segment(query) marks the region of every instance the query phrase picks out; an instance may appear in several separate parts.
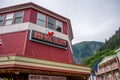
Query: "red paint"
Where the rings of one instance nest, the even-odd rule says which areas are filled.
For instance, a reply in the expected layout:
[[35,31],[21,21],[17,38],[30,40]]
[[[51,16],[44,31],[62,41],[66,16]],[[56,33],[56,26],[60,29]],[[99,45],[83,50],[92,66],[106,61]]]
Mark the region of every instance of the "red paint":
[[[69,47],[69,46],[68,44],[68,49],[67,50],[59,48],[45,44],[31,41],[27,39],[25,51],[25,55],[39,58],[44,60],[48,60],[58,62],[68,63],[72,63],[72,55],[71,51]],[[29,37],[29,34],[28,35]]]
[[[35,4],[31,3],[24,3],[26,4],[21,4],[17,5],[4,8],[1,8],[0,10],[1,14],[6,14],[7,13],[19,11],[24,10],[24,15],[23,22],[31,22],[36,24],[37,14],[37,12],[39,12],[49,17],[51,17],[55,19],[63,22],[63,34],[68,34],[68,29],[69,26],[70,28],[69,29],[71,29],[71,26],[72,25],[68,25],[66,24],[70,24],[69,19],[65,18],[65,17],[55,13],[49,10]],[[72,32],[73,31],[69,30],[70,32],[69,33],[73,33]],[[73,38],[73,35],[70,36]],[[47,24],[46,25],[47,27]]]
[[[0,55],[5,55],[9,54],[22,55],[30,57],[38,58],[40,59],[53,61],[58,62],[68,63],[72,63],[72,55],[71,51],[69,47],[69,46],[68,44],[68,48],[67,50],[56,47],[41,43],[33,42],[28,39],[29,35],[27,32],[28,31],[24,31],[22,32],[18,32],[7,34],[2,35],[2,38],[5,46],[0,47]],[[26,37],[27,34],[27,39]]]
[[63,22],[63,32],[64,34],[68,34],[68,27],[66,22]]
[[120,59],[116,58],[116,61],[118,65],[119,70],[120,72],[120,65],[119,60]]
[[13,54],[19,54],[17,55],[21,54],[22,56],[23,52],[25,43],[25,39],[26,33],[25,31],[23,32],[16,32],[7,34],[1,35],[1,37],[3,44],[4,45],[0,46],[0,55],[4,55]]
[[25,51],[25,55],[39,58],[44,60],[48,60],[58,62],[68,63],[72,63],[72,59],[71,57],[72,55],[69,47],[69,45],[67,50],[59,48],[45,44],[41,43],[33,42],[29,40],[27,40],[26,48]]
[[31,22],[35,24],[36,24],[37,18],[37,11],[33,9],[31,9],[30,14],[30,18],[29,22]]
[[[31,22],[35,24],[36,24],[37,20],[37,13],[40,11],[35,10],[31,8],[26,8],[28,9],[23,9],[19,11],[24,11],[23,20],[22,22],[24,23],[25,22]],[[63,27],[62,31],[63,29],[62,33],[64,34],[68,34],[68,26],[66,22],[60,20],[55,18],[55,17],[52,17],[56,20],[58,20],[62,22],[63,24],[63,25],[62,29]],[[4,14],[14,13],[20,10],[18,10],[14,11],[5,13]],[[48,17],[50,17],[52,16],[46,14],[42,12],[39,13],[41,13],[47,16]],[[3,15],[3,14],[2,13],[2,15]],[[46,23],[47,23],[47,22],[46,21]],[[3,22],[3,24],[4,24],[4,23]],[[47,27],[47,24],[46,25]],[[54,28],[55,28],[55,27],[54,26]]]
[[23,22],[29,22],[30,21],[30,17],[31,9],[25,9],[24,12]]
[[[11,55],[27,57],[32,58],[43,60],[45,60],[64,63],[70,64],[73,64],[72,53],[70,48],[70,44],[68,44],[68,48],[67,50],[52,46],[45,44],[40,43],[31,41],[29,39],[29,31],[21,31],[19,32],[14,32],[3,34],[1,35],[3,43],[5,43],[1,46],[0,47],[0,56],[7,56]],[[46,9],[35,4],[31,3],[25,3],[27,4],[23,4],[14,6],[1,9],[0,8],[0,13],[2,14],[6,14],[12,12],[20,11],[22,10],[24,11],[23,22],[23,23],[28,22],[30,22],[36,24],[37,18],[37,14],[38,12],[43,14],[47,16],[46,18],[47,20],[47,17],[51,17],[62,22],[63,22],[62,33],[68,35],[69,33],[71,37],[72,36],[71,25],[67,25],[70,24],[69,19],[66,18],[53,12]],[[20,64],[22,65],[11,64],[7,64],[9,65],[1,65],[0,69],[5,68],[12,68],[13,70],[17,67],[18,68],[42,70],[55,71],[68,73],[82,74],[89,75],[89,73],[80,71],[79,72],[75,71],[67,70],[54,69],[41,67],[35,67],[31,65],[32,66],[27,66]],[[49,32],[48,35],[53,36],[54,34],[53,32]],[[47,28],[47,21],[45,27]],[[70,37],[68,38],[72,40]],[[55,30],[55,27],[54,28]]]
[[[41,59],[55,61],[57,62],[72,63],[72,54],[69,46],[68,44],[68,49],[66,50],[59,48],[55,47],[45,44],[35,42],[29,41],[31,40],[26,39],[26,34],[28,38],[28,36],[29,34],[25,31],[22,32],[19,32],[6,34],[2,35],[3,40],[5,45],[5,47],[0,47],[0,53],[1,55],[8,54],[13,54],[32,56],[36,58],[40,58]],[[68,34],[68,27],[71,27],[67,25],[68,23],[67,21],[68,19],[57,14],[50,11],[39,6],[32,3],[27,3],[29,4],[23,4],[24,6],[28,5],[29,6],[31,5],[39,9],[40,9],[39,11],[36,9],[32,9],[34,8],[30,7],[19,9],[24,11],[23,22],[31,22],[35,24],[36,24],[37,17],[37,13],[39,12],[43,14],[47,16],[47,17],[51,17],[57,20],[58,20],[62,21],[63,23],[63,34]],[[54,34],[54,32],[48,32],[48,35],[53,36]],[[23,6],[18,5],[17,7],[16,5],[16,8],[21,7]],[[18,9],[18,10],[12,11],[10,12],[15,12],[20,10]],[[60,19],[66,20],[66,22],[61,20]],[[10,13],[8,12],[4,13],[1,14],[3,14]],[[43,11],[41,12],[40,11],[40,10]],[[53,14],[55,16],[52,16]],[[15,6],[13,6],[14,7],[15,9]],[[6,7],[5,10],[7,9]],[[2,10],[1,8],[0,10]],[[50,15],[51,13],[52,15]],[[45,12],[47,13],[44,13]],[[59,16],[59,19],[58,18]]]

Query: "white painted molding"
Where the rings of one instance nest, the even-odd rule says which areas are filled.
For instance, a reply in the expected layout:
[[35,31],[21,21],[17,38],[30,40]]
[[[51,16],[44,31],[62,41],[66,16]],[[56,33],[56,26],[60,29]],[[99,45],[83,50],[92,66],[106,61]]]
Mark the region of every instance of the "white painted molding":
[[68,35],[62,33],[51,29],[40,26],[29,22],[26,22],[26,23],[12,24],[14,25],[2,26],[0,28],[0,34],[4,34],[17,32],[29,30],[31,30],[31,29],[39,32],[46,33],[46,31],[53,31],[56,37],[66,40],[67,40],[70,46],[70,48],[72,53],[72,49],[70,41]]

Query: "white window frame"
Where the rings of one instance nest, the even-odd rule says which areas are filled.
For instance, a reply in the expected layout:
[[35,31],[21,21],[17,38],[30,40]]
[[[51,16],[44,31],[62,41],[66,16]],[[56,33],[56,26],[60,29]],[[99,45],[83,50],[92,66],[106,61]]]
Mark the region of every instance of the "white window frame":
[[0,15],[1,16],[4,18],[0,20],[1,23],[0,26],[2,26],[4,21],[5,15]]
[[[46,15],[45,15],[41,13],[37,13],[37,23],[36,24],[40,26],[45,27],[46,23]],[[40,15],[44,16],[44,19],[40,19],[39,16]],[[44,23],[44,25],[42,25],[38,23],[40,21]]]
[[[19,24],[17,23],[15,23],[16,18],[21,18],[21,22],[18,22],[21,23],[23,22],[24,11],[19,11],[17,12],[15,12],[14,16],[15,14],[14,19],[14,24]],[[22,16],[18,17],[16,17],[16,13],[18,13],[18,12],[22,12]]]
[[[5,22],[4,25],[11,25],[13,23],[14,13],[8,13],[10,14],[6,14]],[[12,21],[8,24],[6,24],[7,21]]]
[[[63,30],[63,23],[61,21],[57,20],[56,20],[56,31],[61,32],[62,34]],[[61,29],[61,31],[58,31],[57,28],[58,27],[62,28]],[[60,24],[60,26],[57,25],[59,22]]]
[[[47,27],[50,29],[55,30],[55,19],[51,17],[48,17],[47,20]],[[52,24],[50,23],[49,22],[49,18],[53,19],[53,21],[54,21],[52,25],[53,25],[53,28],[49,27],[49,24]]]

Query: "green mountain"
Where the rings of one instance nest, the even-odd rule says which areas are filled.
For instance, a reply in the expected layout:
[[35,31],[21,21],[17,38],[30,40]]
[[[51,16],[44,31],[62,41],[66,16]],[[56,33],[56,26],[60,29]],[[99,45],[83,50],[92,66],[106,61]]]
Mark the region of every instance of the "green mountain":
[[[107,56],[114,55],[115,55],[115,51],[119,48],[120,48],[120,27],[119,30],[116,31],[115,34],[114,34],[107,40],[106,41],[103,47],[100,48],[100,51],[99,51],[91,56],[86,58],[82,61],[82,64],[93,67],[96,62],[101,59]],[[92,70],[93,72],[93,69]]]
[[83,59],[93,55],[95,53],[105,44],[103,42],[91,41],[85,41],[83,42],[82,42],[72,45],[73,53],[73,59],[74,63],[79,64],[81,63]]

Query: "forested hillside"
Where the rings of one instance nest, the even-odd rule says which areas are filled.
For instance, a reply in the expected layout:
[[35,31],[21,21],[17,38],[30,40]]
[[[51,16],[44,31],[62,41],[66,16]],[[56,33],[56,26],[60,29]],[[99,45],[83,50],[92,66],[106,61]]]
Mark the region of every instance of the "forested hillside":
[[111,36],[109,40],[105,40],[105,45],[100,49],[101,51],[106,49],[110,49],[113,50],[120,45],[120,27],[119,30],[118,29],[112,37]]
[[84,41],[73,45],[72,47],[73,51],[73,55],[74,63],[80,64],[84,58],[86,58],[93,55],[95,52],[96,54],[96,50],[97,51],[105,44],[103,42],[91,41]]
[[119,47],[120,49],[120,27],[119,30],[117,30],[115,34],[111,37],[110,38],[109,40],[106,40],[105,44],[100,50],[100,51],[93,55],[84,59],[82,63],[82,64],[87,65],[93,67],[96,62],[100,59],[110,55],[114,55],[115,53],[115,49],[116,51]]
[[94,64],[96,64],[94,63],[100,59],[106,57],[104,56],[114,55],[115,54],[114,50],[106,49],[107,50],[100,51],[95,54],[92,56],[88,57],[83,60],[82,64],[87,65],[93,67]]

